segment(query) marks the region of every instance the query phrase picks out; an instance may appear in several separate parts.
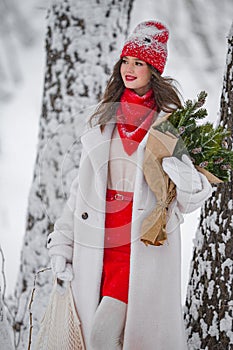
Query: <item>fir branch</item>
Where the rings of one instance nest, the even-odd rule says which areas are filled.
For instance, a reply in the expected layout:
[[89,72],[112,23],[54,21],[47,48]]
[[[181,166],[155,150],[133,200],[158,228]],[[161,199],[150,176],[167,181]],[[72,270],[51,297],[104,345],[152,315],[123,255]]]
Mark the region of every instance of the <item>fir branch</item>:
[[198,165],[213,173],[217,177],[224,181],[230,181],[230,171],[233,167],[233,154],[232,150],[228,149],[228,142],[231,133],[222,126],[214,127],[212,123],[208,122],[204,124],[198,124],[199,120],[203,120],[208,115],[207,110],[203,108],[207,95],[206,91],[201,91],[195,101],[188,100],[185,102],[183,108],[179,108],[170,115],[169,119],[156,126],[156,129],[164,133],[168,131],[177,137],[178,139],[173,155],[181,159],[183,154],[188,154],[193,161],[194,165]]

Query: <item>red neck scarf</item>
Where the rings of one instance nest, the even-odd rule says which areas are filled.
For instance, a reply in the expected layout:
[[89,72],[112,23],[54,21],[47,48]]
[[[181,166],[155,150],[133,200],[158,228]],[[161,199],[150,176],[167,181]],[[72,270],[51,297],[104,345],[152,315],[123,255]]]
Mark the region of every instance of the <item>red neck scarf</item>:
[[133,90],[126,88],[121,96],[120,105],[118,109],[116,114],[118,131],[122,141],[123,146],[127,154],[130,155],[136,151],[139,144],[143,139],[152,123],[156,109],[156,105],[153,91],[151,88],[145,95],[141,96],[137,95]]

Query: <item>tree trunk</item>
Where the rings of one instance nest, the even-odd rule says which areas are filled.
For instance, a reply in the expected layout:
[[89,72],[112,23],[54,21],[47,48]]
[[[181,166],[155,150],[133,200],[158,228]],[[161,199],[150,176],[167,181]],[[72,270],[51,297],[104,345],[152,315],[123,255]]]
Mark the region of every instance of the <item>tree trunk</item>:
[[[191,275],[188,288],[185,311],[185,319],[188,337],[189,349],[229,350],[233,348],[233,241],[233,180],[231,171],[231,181],[217,186],[214,189],[213,197],[207,201],[201,212],[201,217],[199,227],[196,235],[194,253],[191,268]],[[228,38],[228,48],[226,68],[221,99],[221,103],[220,124],[226,127],[233,133],[233,28],[233,23]],[[232,133],[228,141],[228,145],[232,150],[232,137]]]
[[[22,250],[20,271],[15,293],[17,302],[16,311],[16,323],[15,327],[19,333],[19,349],[27,348],[29,328],[29,318],[28,305],[33,287],[35,273],[41,269],[50,265],[46,246],[47,236],[53,229],[54,222],[60,214],[68,193],[70,185],[77,171],[81,151],[79,138],[85,116],[91,113],[88,107],[96,104],[101,96],[114,63],[119,57],[118,45],[122,45],[127,32],[133,0],[91,0],[87,1],[60,0],[53,1],[48,13],[48,25],[46,39],[46,64],[42,110],[40,122],[37,157],[35,165],[33,181],[29,197],[26,231]],[[44,272],[39,274],[36,284],[36,291],[32,307],[34,329],[33,336],[37,333],[38,325],[47,303],[52,281],[52,272]]]

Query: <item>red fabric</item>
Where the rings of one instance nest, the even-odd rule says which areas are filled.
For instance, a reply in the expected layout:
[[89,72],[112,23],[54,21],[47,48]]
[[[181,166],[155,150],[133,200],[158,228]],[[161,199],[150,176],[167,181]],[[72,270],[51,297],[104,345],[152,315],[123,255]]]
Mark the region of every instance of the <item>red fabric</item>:
[[[101,288],[101,296],[109,296],[128,303],[128,290],[129,282],[130,260],[130,247],[131,225],[132,214],[133,192],[125,192],[108,189],[106,195],[106,209],[105,232],[105,243],[103,264],[103,268]],[[127,200],[115,200],[113,198],[116,193],[127,196]]]
[[148,63],[158,70],[162,74],[166,63],[167,55],[167,41],[169,36],[169,32],[167,28],[161,23],[156,21],[147,21],[139,24],[135,29],[126,42],[122,50],[120,57],[129,56],[136,57]]
[[118,131],[122,141],[125,151],[130,155],[135,152],[139,144],[142,140],[146,134],[153,120],[156,107],[153,90],[151,88],[145,95],[141,96],[137,95],[133,90],[126,88],[125,89],[121,97],[121,98],[119,107],[117,111],[117,123]]

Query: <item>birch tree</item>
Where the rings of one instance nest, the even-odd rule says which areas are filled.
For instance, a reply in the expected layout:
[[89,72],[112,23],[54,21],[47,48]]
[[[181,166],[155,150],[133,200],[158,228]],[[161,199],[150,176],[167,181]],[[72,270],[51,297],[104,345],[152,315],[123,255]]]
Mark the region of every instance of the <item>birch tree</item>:
[[[50,265],[46,246],[47,236],[53,229],[53,224],[60,213],[68,194],[70,186],[78,168],[81,150],[79,141],[80,131],[83,121],[84,109],[95,104],[100,98],[114,63],[119,57],[118,45],[122,45],[127,33],[133,0],[122,0],[118,1],[108,0],[79,0],[52,1],[48,11],[46,43],[46,62],[42,108],[39,130],[37,156],[35,164],[33,182],[30,190],[26,223],[26,230],[22,250],[20,271],[15,292],[17,304],[16,309],[15,328],[18,332],[18,349],[25,349],[28,341],[29,325],[28,314],[28,305],[31,295],[35,273]],[[33,335],[37,333],[38,320],[40,320],[45,308],[51,288],[52,280],[51,272],[44,272],[39,275],[36,285],[36,292],[33,304]]]
[[[231,181],[227,183],[221,184],[215,187],[213,195],[206,203],[201,212],[199,227],[196,234],[194,253],[191,265],[191,274],[188,288],[185,311],[185,319],[188,337],[189,349],[229,350],[233,348],[233,240],[233,192],[232,171],[231,174]],[[228,49],[221,101],[220,118],[220,124],[226,127],[233,133],[233,24],[228,37]],[[227,141],[230,148],[232,148],[232,138],[233,134]]]

